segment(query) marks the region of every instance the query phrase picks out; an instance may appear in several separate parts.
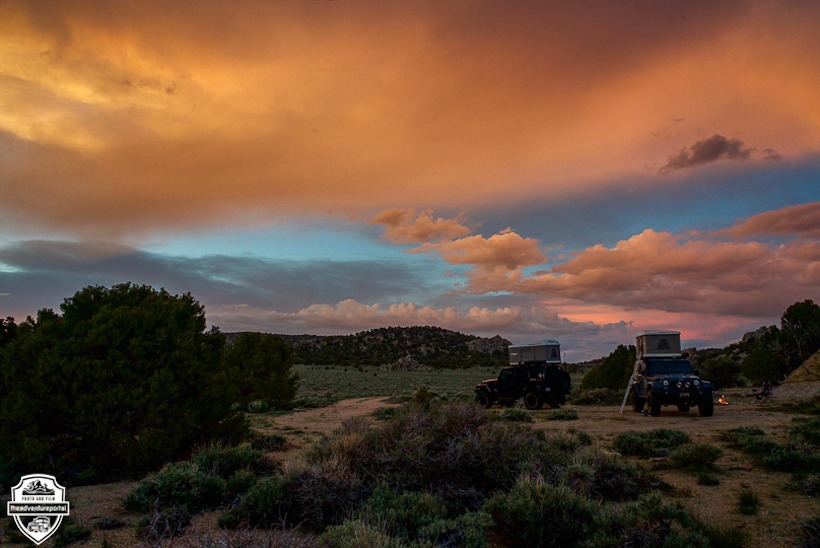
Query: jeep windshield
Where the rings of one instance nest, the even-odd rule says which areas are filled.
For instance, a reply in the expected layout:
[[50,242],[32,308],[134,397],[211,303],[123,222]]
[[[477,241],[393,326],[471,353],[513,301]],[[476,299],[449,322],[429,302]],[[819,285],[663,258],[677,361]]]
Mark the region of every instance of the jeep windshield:
[[695,374],[691,364],[688,360],[684,360],[675,360],[653,361],[647,363],[647,374],[651,376],[671,374]]

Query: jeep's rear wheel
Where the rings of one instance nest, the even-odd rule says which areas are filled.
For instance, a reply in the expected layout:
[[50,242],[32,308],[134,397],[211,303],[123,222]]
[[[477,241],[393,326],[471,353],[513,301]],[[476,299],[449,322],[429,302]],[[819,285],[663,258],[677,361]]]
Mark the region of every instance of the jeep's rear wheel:
[[661,409],[661,403],[660,399],[655,397],[651,392],[648,398],[650,410],[650,415],[656,417],[660,415]]
[[543,404],[540,396],[537,392],[533,391],[529,391],[524,394],[523,398],[523,402],[526,409],[531,410],[537,410],[542,408]]
[[481,406],[485,408],[490,408],[493,403],[492,397],[490,395],[486,390],[482,390],[482,391],[476,394],[476,402]]
[[713,416],[714,408],[714,404],[711,393],[704,396],[698,406],[699,410],[699,415],[705,417],[709,417]]

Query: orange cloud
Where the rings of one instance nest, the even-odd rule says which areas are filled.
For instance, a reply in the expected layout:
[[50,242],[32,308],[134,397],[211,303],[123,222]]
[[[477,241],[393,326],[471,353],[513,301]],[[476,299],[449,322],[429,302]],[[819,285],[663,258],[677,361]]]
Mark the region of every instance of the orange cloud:
[[735,238],[742,238],[767,235],[784,236],[793,236],[808,238],[820,239],[820,202],[812,202],[761,213],[743,221],[728,229],[717,233],[719,235],[724,235]]
[[383,237],[389,242],[399,244],[414,244],[445,240],[450,240],[462,237],[472,233],[471,229],[463,225],[460,219],[433,218],[430,211],[423,212],[418,214],[412,209],[393,208],[380,213],[371,220],[371,224],[379,224],[385,227]]
[[544,262],[546,258],[540,249],[538,241],[532,238],[525,238],[508,229],[500,233],[487,238],[480,235],[474,235],[446,242],[425,244],[420,247],[418,251],[435,251],[440,254],[444,260],[452,264],[470,265],[480,268],[515,270],[522,267],[536,265]]
[[[820,149],[820,113],[816,107],[816,90],[820,88],[820,23],[811,4],[750,3],[738,0],[697,5],[525,2],[472,4],[353,2],[278,3],[202,1],[196,7],[148,0],[100,9],[97,2],[77,0],[59,6],[37,2],[4,2],[0,10],[0,147],[15,154],[0,157],[4,206],[29,222],[114,236],[157,226],[208,225],[244,210],[286,212],[379,210],[395,206],[461,208],[506,197],[513,190],[517,199],[545,195],[558,199],[600,189],[664,161],[669,153],[721,132],[794,158]],[[656,128],[674,118],[687,120],[659,138]]]
[[[564,297],[637,309],[653,309],[671,312],[690,312],[694,310],[701,314],[722,314],[753,317],[768,315],[778,316],[790,304],[816,292],[820,278],[820,241],[796,241],[773,248],[757,242],[735,243],[681,238],[668,233],[646,230],[610,248],[596,245],[549,271],[521,281],[507,290]],[[483,286],[471,288],[476,291],[501,290],[507,285],[504,279],[482,280]]]

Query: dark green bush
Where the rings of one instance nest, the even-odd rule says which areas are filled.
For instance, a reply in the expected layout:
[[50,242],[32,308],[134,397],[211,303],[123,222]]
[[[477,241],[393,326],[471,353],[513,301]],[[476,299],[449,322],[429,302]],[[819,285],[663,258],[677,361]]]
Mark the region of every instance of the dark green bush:
[[619,434],[613,439],[612,446],[614,450],[624,455],[648,456],[668,451],[674,448],[691,442],[689,435],[682,431],[667,429],[656,429],[644,432],[629,431]]
[[290,502],[286,490],[286,480],[280,476],[262,478],[244,494],[237,505],[220,515],[218,525],[222,527],[232,529],[242,526],[261,528],[270,528],[284,524],[290,512]]
[[164,463],[188,455],[192,446],[206,438],[223,437],[232,440],[243,437],[247,429],[243,416],[231,413],[231,406],[237,395],[237,379],[220,364],[225,337],[215,329],[207,331],[204,309],[190,294],[174,295],[145,286],[122,284],[111,287],[89,286],[62,302],[62,315],[45,309],[16,328],[14,338],[0,349],[0,444],[5,450],[0,466],[0,483],[6,484],[32,469],[49,469],[69,485],[122,478],[158,469]]
[[259,478],[256,473],[249,470],[238,470],[227,479],[225,491],[226,499],[229,500],[236,496],[246,492],[257,482]]
[[286,487],[291,498],[293,512],[303,525],[320,530],[330,525],[340,524],[351,516],[353,512],[369,494],[369,489],[363,482],[360,476],[339,460],[333,459],[311,464],[288,479]]
[[746,515],[754,515],[758,514],[761,504],[759,497],[755,493],[748,489],[744,489],[739,493],[738,500],[738,508],[740,513]]
[[634,367],[636,356],[636,350],[634,345],[620,345],[599,364],[592,367],[582,379],[580,388],[584,390],[603,388],[623,391],[626,386]]
[[550,412],[547,416],[548,420],[561,420],[563,421],[576,420],[580,417],[576,409],[559,409]]
[[794,479],[796,489],[801,492],[809,496],[815,497],[820,495],[820,474],[816,473],[812,473]]
[[820,515],[819,513],[801,523],[801,536],[798,548],[815,548],[820,545]]
[[493,417],[503,421],[533,423],[534,421],[530,412],[523,409],[505,408]]
[[712,445],[695,443],[688,443],[677,447],[671,451],[669,457],[673,464],[680,468],[693,471],[712,471],[716,470],[715,461],[723,455],[723,451],[718,447]]
[[799,474],[820,472],[820,454],[811,440],[817,435],[813,429],[819,424],[812,419],[802,422],[790,430],[790,437],[795,441],[796,445],[784,445],[766,438],[762,430],[754,428],[743,428],[730,430],[724,435],[724,439],[734,446],[749,454],[753,455],[768,469]]
[[606,548],[614,546],[629,546],[679,548],[687,547],[708,548],[712,546],[701,525],[680,506],[667,504],[658,494],[651,494],[643,497],[637,501],[615,506],[600,506],[591,523],[587,524],[587,534],[583,546]]
[[722,440],[728,443],[732,446],[742,448],[750,442],[759,440],[765,437],[765,433],[762,429],[755,427],[738,427],[723,432],[721,436]]
[[382,487],[375,490],[358,511],[359,518],[368,523],[384,523],[390,535],[409,541],[421,540],[426,529],[436,522],[447,518],[448,510],[443,501],[438,497],[428,492],[411,491],[407,492],[397,492],[389,488]]
[[578,495],[565,485],[552,485],[538,478],[520,477],[508,492],[500,492],[489,499],[484,506],[484,510],[492,515],[495,524],[494,529],[495,536],[503,545],[518,546],[571,546],[578,545],[585,535],[587,526],[600,509],[587,498]]
[[239,390],[239,403],[255,413],[267,411],[268,407],[287,408],[291,406],[298,387],[298,376],[291,371],[294,357],[292,346],[279,336],[260,333],[243,333],[226,345],[223,362],[223,367],[238,378]]
[[218,442],[213,442],[194,452],[191,459],[192,463],[197,466],[200,471],[226,479],[241,470],[254,470],[261,455],[260,451],[248,445],[231,447],[227,447]]
[[53,538],[53,547],[58,548],[68,546],[74,543],[88,540],[91,536],[91,530],[81,525],[76,523],[70,517],[63,519],[61,526],[57,531]]
[[155,509],[177,508],[186,508],[188,512],[195,513],[204,509],[218,506],[222,500],[226,489],[225,479],[201,471],[194,463],[185,461],[166,465],[162,470],[143,479],[127,496],[124,503],[126,509],[138,512],[149,512]]
[[806,419],[796,420],[794,425],[789,430],[789,436],[795,443],[809,446],[813,448],[820,448],[820,417],[811,417]]
[[589,490],[589,495],[594,498],[610,501],[622,501],[634,499],[642,494],[650,491],[652,487],[652,480],[643,467],[624,461],[612,455],[597,453],[590,457],[589,462],[594,471],[593,482]]

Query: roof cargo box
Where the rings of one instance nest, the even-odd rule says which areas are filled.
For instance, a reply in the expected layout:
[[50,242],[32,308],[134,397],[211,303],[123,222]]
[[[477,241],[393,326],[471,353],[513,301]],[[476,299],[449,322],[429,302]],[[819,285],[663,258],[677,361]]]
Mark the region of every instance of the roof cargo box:
[[561,363],[561,355],[559,342],[555,340],[544,340],[531,343],[511,345],[509,347],[510,365],[519,365],[527,363]]
[[636,334],[636,345],[637,359],[649,357],[682,357],[680,336],[680,332],[674,331],[646,331]]

